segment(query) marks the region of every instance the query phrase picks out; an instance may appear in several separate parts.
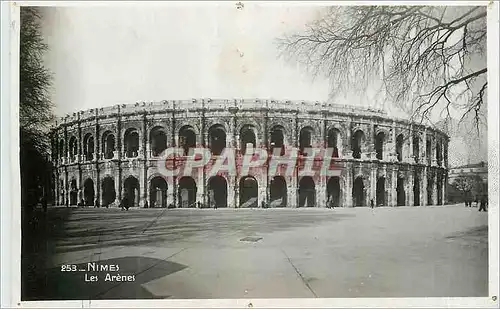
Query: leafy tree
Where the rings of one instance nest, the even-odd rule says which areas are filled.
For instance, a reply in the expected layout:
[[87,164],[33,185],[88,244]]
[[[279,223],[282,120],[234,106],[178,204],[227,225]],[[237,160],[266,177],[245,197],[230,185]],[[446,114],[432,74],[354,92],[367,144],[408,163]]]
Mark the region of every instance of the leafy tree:
[[[280,46],[285,55],[305,65],[316,75],[324,75],[330,79],[332,96],[354,90],[365,90],[369,87],[376,87],[390,100],[397,104],[413,118],[423,120],[439,111],[443,117],[449,118],[451,107],[461,111],[464,117],[472,114],[479,131],[479,124],[483,122],[487,87],[486,69],[486,7],[477,6],[473,7],[465,6],[454,7],[436,6],[342,6],[325,8],[319,18],[309,24],[304,32],[288,34],[279,39]],[[377,86],[375,80],[381,81]]]
[[51,74],[43,65],[43,54],[47,49],[47,45],[43,40],[38,9],[34,7],[21,7],[20,16],[20,117],[20,166],[22,194],[21,195],[22,206],[31,205],[36,202],[38,198],[49,193],[48,185],[50,174],[50,162],[49,158],[50,152],[48,133],[49,127],[53,119],[52,106],[49,93],[51,82]]

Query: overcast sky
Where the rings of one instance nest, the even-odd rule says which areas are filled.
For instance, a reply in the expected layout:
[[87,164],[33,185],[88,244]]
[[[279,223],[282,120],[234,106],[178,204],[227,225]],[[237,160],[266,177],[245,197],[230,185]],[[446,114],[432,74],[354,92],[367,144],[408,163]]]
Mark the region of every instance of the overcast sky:
[[[58,116],[84,109],[136,102],[198,98],[263,98],[323,101],[328,99],[328,81],[321,78],[314,79],[302,69],[279,58],[274,39],[286,32],[303,30],[305,24],[316,17],[320,7],[300,5],[288,6],[278,4],[268,5],[246,3],[244,9],[238,10],[233,2],[214,4],[192,3],[188,4],[172,3],[158,3],[150,5],[71,7],[43,8],[43,30],[50,49],[46,56],[47,67],[54,73],[53,98]],[[466,164],[471,152],[467,142],[454,139],[450,148],[450,163],[454,165]],[[350,96],[336,103],[380,107],[380,101],[374,100],[363,94]],[[475,152],[471,161],[477,161],[485,157],[485,151]],[[383,106],[391,115],[404,116],[389,106]]]

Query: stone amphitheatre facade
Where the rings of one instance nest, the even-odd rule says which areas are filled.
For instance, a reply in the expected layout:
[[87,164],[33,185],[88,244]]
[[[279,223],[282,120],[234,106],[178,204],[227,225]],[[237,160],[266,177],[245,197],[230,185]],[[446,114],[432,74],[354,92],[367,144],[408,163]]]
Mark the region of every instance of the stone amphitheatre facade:
[[[54,193],[56,205],[75,205],[81,201],[86,205],[117,206],[125,195],[129,197],[133,207],[208,207],[215,204],[221,207],[326,207],[328,200],[338,207],[369,206],[372,199],[377,206],[420,206],[444,204],[448,165],[448,136],[441,131],[405,120],[395,119],[378,110],[314,102],[304,102],[261,100],[204,100],[146,102],[85,110],[60,118],[51,133],[52,147]],[[233,147],[241,154],[251,143],[253,147],[281,148],[284,154],[291,147],[302,148],[321,144],[334,149],[333,159],[342,175],[325,178],[301,177],[295,172],[292,177],[270,176],[265,171],[253,176],[236,176],[222,175],[210,177],[202,170],[190,176],[164,177],[158,172],[158,162],[164,149],[177,146],[186,149],[197,146],[207,147],[217,157],[225,147]]]

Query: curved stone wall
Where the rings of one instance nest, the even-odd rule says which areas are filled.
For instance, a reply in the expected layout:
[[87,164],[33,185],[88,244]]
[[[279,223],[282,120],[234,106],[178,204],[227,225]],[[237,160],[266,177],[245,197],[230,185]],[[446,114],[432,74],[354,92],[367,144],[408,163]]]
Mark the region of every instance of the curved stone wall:
[[[294,207],[310,206],[325,207],[329,204],[342,207],[369,206],[372,199],[377,206],[418,206],[444,204],[448,162],[448,136],[440,131],[406,121],[391,118],[381,111],[315,102],[303,102],[260,100],[205,100],[142,102],[83,111],[61,118],[52,131],[52,157],[55,167],[54,174],[56,205],[73,205],[82,200],[86,205],[117,206],[124,196],[131,196],[131,205],[138,207],[209,207],[215,204],[221,207]],[[291,177],[269,176],[265,171],[254,177],[235,177],[224,175],[210,178],[204,171],[188,177],[162,178],[158,170],[158,160],[163,149],[176,146],[186,148],[194,146],[209,147],[216,155],[225,147],[233,147],[241,151],[249,147],[282,148],[284,153],[291,147],[325,146],[334,148],[335,163],[341,170],[341,176],[316,179],[295,174]]]

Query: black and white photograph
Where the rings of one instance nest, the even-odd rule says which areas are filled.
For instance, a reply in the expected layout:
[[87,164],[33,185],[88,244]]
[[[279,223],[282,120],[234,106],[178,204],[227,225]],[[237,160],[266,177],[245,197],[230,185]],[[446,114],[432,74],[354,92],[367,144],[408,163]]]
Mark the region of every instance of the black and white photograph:
[[492,52],[498,61],[498,46],[491,52],[491,24],[498,28],[498,3],[478,2],[401,3],[271,2],[160,2],[10,3],[17,19],[17,54],[18,101],[16,136],[18,161],[10,161],[19,174],[10,184],[16,202],[8,205],[18,214],[20,234],[19,280],[17,308],[43,301],[87,301],[89,306],[98,306],[93,301],[154,300],[168,307],[171,300],[246,300],[231,306],[258,307],[264,300],[329,299],[331,305],[341,299],[467,298],[480,300],[479,307],[498,307],[498,264],[498,237],[491,232],[498,233],[498,131],[498,122],[498,87],[498,68],[489,66]]

